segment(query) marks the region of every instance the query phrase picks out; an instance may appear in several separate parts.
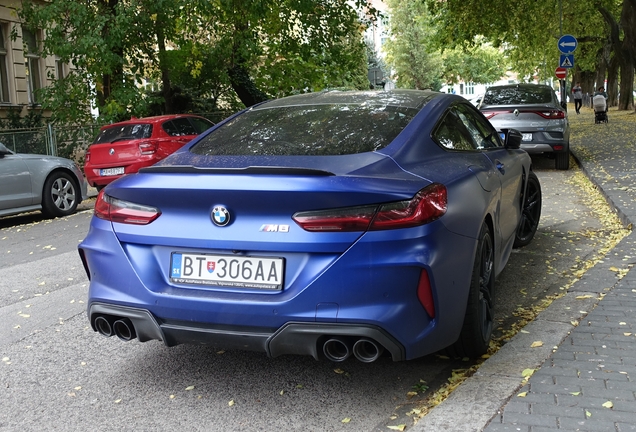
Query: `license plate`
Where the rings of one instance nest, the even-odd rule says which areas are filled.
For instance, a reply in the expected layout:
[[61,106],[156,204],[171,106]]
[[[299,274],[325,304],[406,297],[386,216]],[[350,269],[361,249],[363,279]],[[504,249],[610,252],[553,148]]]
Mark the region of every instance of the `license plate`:
[[176,283],[245,288],[276,290],[283,290],[284,259],[264,257],[202,254],[190,254],[174,252],[171,255],[170,280]]
[[100,169],[100,176],[107,176],[120,175],[124,174],[124,167],[118,167],[114,168]]
[[523,134],[522,135],[522,141],[532,141],[532,133],[525,133]]

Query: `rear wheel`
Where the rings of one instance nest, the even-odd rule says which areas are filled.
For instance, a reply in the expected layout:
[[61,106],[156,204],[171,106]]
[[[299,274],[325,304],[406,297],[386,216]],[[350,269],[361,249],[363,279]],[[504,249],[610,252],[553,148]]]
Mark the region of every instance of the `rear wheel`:
[[517,248],[528,245],[532,240],[538,227],[541,213],[542,202],[541,185],[535,173],[531,171],[528,177],[525,193],[522,198],[521,217],[517,231],[515,235],[515,239],[513,247]]
[[490,229],[487,224],[483,223],[479,236],[479,241],[475,257],[465,316],[459,339],[450,347],[446,350],[448,354],[454,357],[478,357],[486,353],[488,349],[494,325],[494,248]]
[[555,166],[557,170],[567,170],[569,169],[570,159],[569,150],[568,150],[564,152],[555,153]]
[[51,217],[67,216],[74,213],[79,203],[80,195],[79,189],[71,175],[64,172],[59,171],[51,174],[45,182],[43,190],[42,201],[42,211],[46,216]]

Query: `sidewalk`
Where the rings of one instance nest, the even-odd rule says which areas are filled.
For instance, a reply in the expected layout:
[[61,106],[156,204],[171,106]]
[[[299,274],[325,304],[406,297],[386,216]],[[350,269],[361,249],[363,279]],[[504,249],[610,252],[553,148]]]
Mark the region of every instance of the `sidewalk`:
[[[515,431],[530,432],[561,431],[636,431],[636,271],[629,270],[636,261],[636,233],[632,232],[613,250],[569,289],[568,293],[554,302],[499,351],[482,365],[477,372],[454,390],[449,397],[409,430],[422,432]],[[636,113],[609,111],[609,124],[594,125],[593,110],[583,108],[580,118],[570,109],[570,120],[575,122],[571,144],[573,154],[590,180],[598,186],[626,226],[636,221]],[[535,340],[543,341],[543,347],[529,348]],[[535,372],[525,379],[528,371]],[[618,274],[625,274],[620,280]]]

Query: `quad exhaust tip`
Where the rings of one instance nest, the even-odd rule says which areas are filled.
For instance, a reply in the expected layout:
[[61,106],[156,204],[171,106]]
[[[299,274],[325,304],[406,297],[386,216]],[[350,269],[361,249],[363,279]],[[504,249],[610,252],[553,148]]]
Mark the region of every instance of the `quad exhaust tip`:
[[98,315],[94,321],[94,327],[97,332],[106,337],[110,337],[115,335],[120,339],[124,341],[129,341],[136,338],[136,333],[133,323],[127,318],[118,318],[113,316],[103,315]]
[[361,338],[354,342],[349,338],[343,338],[335,337],[327,340],[323,345],[323,352],[325,356],[329,361],[338,362],[342,362],[352,355],[358,360],[365,363],[370,363],[375,361],[381,356],[384,351],[384,347],[371,339]]

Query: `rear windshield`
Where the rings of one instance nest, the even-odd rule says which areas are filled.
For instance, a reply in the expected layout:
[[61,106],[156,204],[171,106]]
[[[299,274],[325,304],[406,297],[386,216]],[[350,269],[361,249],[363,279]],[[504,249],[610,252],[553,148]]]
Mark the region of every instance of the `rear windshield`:
[[488,89],[484,96],[482,104],[487,105],[506,105],[529,104],[542,104],[551,103],[553,90],[551,88],[539,86],[535,87],[510,87],[492,88]]
[[190,150],[195,154],[214,155],[341,155],[375,151],[388,145],[404,128],[419,110],[412,108],[363,104],[326,104],[324,105],[302,105],[251,110],[235,118],[205,137]]
[[150,138],[152,134],[152,124],[142,124],[129,124],[107,128],[101,131],[94,141],[93,143],[110,143],[123,140],[137,139]]

